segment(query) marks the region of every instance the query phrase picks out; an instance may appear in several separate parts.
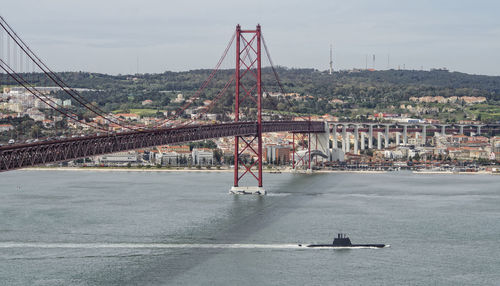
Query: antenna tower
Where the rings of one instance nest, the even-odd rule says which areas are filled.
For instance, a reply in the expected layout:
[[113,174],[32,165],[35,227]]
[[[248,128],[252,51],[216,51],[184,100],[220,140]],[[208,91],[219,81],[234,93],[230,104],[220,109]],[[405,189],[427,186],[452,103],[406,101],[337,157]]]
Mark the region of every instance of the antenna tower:
[[333,48],[331,44],[330,47],[330,60],[329,64],[330,64],[329,74],[331,75],[333,71],[333,54],[332,56],[333,52],[332,53]]

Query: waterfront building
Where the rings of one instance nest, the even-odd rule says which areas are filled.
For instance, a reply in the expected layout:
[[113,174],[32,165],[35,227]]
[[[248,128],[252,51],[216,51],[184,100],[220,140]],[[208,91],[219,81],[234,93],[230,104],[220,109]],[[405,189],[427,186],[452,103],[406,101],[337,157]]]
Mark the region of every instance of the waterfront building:
[[10,130],[14,129],[13,125],[9,124],[0,124],[0,132],[10,131]]
[[265,145],[263,157],[268,163],[281,164],[286,164],[290,162],[290,146],[286,145],[280,145],[270,144],[266,146]]
[[204,148],[194,148],[192,151],[192,156],[191,154],[192,160],[192,164],[195,165],[205,166],[208,165],[213,165],[214,156],[213,155],[213,151],[212,149]]
[[125,165],[129,163],[134,163],[138,162],[138,155],[136,151],[125,151],[123,152],[119,152],[105,155],[101,156],[98,157],[98,162],[103,163],[101,164],[120,165]]

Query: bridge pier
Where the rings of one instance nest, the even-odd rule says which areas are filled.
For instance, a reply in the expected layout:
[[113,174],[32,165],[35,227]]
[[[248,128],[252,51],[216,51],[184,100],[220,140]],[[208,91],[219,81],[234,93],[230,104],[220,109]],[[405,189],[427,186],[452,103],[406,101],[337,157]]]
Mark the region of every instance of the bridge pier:
[[325,137],[327,138],[324,138],[326,142],[325,142],[323,147],[326,148],[326,155],[328,159],[329,162],[330,158],[330,130],[328,122],[325,122]]
[[350,141],[351,133],[349,132],[347,132],[346,141],[346,153],[350,152],[350,143],[351,143]]
[[396,146],[399,146],[400,144],[400,137],[401,133],[399,132],[397,132],[395,133],[396,137]]
[[359,145],[358,147],[359,141],[358,143],[359,137],[359,127],[360,126],[356,125],[354,131],[354,154],[358,154],[359,152]]
[[459,125],[459,134],[463,135],[464,133],[464,125]]
[[365,132],[361,132],[361,150],[365,150],[365,137],[366,133]]
[[383,133],[379,132],[377,134],[377,149],[380,150],[382,149],[382,134]]
[[389,148],[389,131],[390,125],[386,124],[388,125],[385,125],[385,147],[386,149]]
[[346,140],[347,136],[347,132],[346,130],[347,128],[345,124],[342,127],[342,149],[345,154],[347,149],[346,147],[347,145],[347,138]]
[[408,143],[407,127],[409,126],[405,125],[404,124],[403,131],[403,145],[407,145]]
[[368,147],[369,149],[373,149],[373,124],[369,124],[369,130],[368,143]]
[[263,187],[253,186],[232,186],[230,190],[230,194],[241,195],[245,195],[249,194],[254,195],[265,195],[266,193],[265,189]]
[[338,148],[337,133],[337,125],[335,124],[333,124],[332,133],[332,148]]
[[317,164],[317,158],[318,154],[324,154],[322,155],[318,155],[324,158],[323,155],[327,158],[329,159],[330,158],[330,154],[329,141],[330,137],[329,135],[330,133],[328,123],[325,122],[324,128],[324,132],[320,133],[314,133],[314,136],[311,137],[310,141],[312,153],[313,153],[316,159],[315,161]]
[[427,133],[426,129],[427,127],[428,126],[424,125],[422,127],[422,135],[421,142],[422,146],[425,146],[426,142]]

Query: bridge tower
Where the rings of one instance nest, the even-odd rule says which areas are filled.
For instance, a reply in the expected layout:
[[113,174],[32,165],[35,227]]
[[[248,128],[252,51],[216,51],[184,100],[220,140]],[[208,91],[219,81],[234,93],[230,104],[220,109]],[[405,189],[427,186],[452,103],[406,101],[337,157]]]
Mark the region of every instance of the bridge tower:
[[[245,102],[247,111],[256,107],[256,122],[255,134],[249,134],[249,136],[235,136],[234,162],[234,186],[231,188],[230,193],[237,194],[266,194],[263,185],[262,158],[262,111],[261,107],[262,97],[261,74],[261,28],[258,24],[255,30],[242,30],[239,24],[236,28],[236,58],[235,81],[235,117],[234,121],[238,122],[242,116],[240,112]],[[240,186],[240,182],[245,175],[254,177],[257,181],[258,186]],[[252,161],[248,162],[242,154],[246,151],[251,154]],[[240,165],[245,169],[241,175],[239,169]],[[255,155],[258,160],[252,160]],[[257,166],[257,172],[252,168]],[[243,145],[240,151],[240,143]]]

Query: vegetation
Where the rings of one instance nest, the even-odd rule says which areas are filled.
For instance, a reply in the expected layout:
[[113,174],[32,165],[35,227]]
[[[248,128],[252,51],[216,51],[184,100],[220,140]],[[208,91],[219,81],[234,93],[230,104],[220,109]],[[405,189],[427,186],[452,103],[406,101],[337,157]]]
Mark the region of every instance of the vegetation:
[[[484,121],[500,121],[500,76],[471,75],[463,73],[442,70],[426,71],[394,70],[382,71],[347,71],[337,72],[332,75],[312,69],[290,69],[278,66],[277,70],[286,93],[298,93],[300,96],[287,98],[267,97],[262,101],[265,110],[278,112],[283,115],[306,114],[331,114],[352,119],[364,120],[367,115],[375,112],[406,112],[398,107],[402,104],[410,104],[410,97],[437,96],[449,97],[454,96],[482,96],[488,100],[484,105],[473,106],[457,105],[451,110],[443,110],[443,105],[431,103],[421,105],[428,108],[439,108],[436,112],[422,115],[436,116],[448,121],[479,118]],[[121,75],[117,76],[83,72],[64,72],[60,74],[64,81],[73,87],[93,89],[82,93],[84,97],[109,112],[131,112],[146,116],[156,115],[162,117],[164,111],[177,110],[182,103],[173,101],[180,92],[186,98],[193,96],[211,72],[210,70],[192,70],[183,72],[166,72],[159,74]],[[191,107],[203,106],[203,100],[215,98],[228,80],[234,74],[234,70],[220,70]],[[213,113],[231,112],[234,105],[234,89],[232,85],[212,109]],[[270,68],[263,68],[263,91],[277,93],[280,89]],[[43,74],[28,74],[27,78],[36,85],[49,86],[53,85]],[[0,75],[0,81],[5,85],[16,85],[7,75]],[[248,99],[240,105],[250,114],[252,110]],[[93,115],[80,110],[73,110],[83,117],[89,117]],[[57,96],[63,100],[70,97],[60,92]],[[142,105],[143,100],[152,100],[150,104]],[[249,87],[253,82],[247,81],[242,83]],[[333,98],[339,101],[332,102]]]
[[111,111],[116,114],[119,113],[132,113],[137,114],[142,117],[144,116],[147,117],[153,117],[157,115],[158,113],[162,113],[166,110],[153,109],[149,108],[131,108],[133,109],[117,110]]

